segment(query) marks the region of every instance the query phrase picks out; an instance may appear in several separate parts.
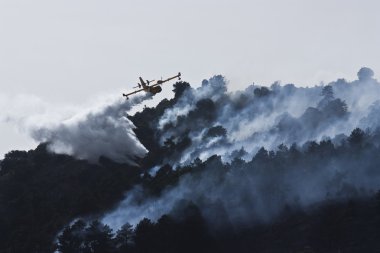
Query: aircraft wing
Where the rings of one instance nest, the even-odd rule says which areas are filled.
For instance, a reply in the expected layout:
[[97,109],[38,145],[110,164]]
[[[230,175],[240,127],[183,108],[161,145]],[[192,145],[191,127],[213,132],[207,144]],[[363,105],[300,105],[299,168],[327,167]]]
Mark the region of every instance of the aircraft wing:
[[127,94],[123,94],[123,96],[127,97],[134,94],[138,93],[142,91],[144,91],[144,89],[140,89],[138,90],[137,90]]
[[179,78],[180,80],[181,76],[181,73],[177,73],[179,74],[173,77],[171,77],[169,78],[164,80],[160,80],[156,81],[156,84],[150,86],[152,87],[161,85],[165,83],[174,79]]

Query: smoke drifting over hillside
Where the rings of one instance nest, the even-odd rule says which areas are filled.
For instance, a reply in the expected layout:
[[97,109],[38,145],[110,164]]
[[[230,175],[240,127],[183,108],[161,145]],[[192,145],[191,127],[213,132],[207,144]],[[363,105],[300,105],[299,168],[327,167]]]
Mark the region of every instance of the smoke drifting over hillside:
[[146,148],[138,141],[133,131],[134,125],[126,116],[128,111],[134,106],[151,97],[149,94],[144,96],[137,96],[129,100],[120,99],[111,104],[99,109],[89,111],[71,118],[59,124],[45,128],[37,128],[32,130],[32,137],[36,140],[42,142],[50,142],[49,147],[53,152],[73,155],[78,158],[88,160],[96,163],[101,155],[122,163],[126,162],[134,164],[133,159],[143,157],[147,152]]
[[[274,83],[270,88],[252,85],[241,91],[228,94],[226,80],[221,75],[202,82],[201,87],[195,89],[184,83],[175,84],[175,99],[162,101],[156,108],[148,108],[127,119],[127,112],[134,106],[152,97],[148,95],[133,97],[130,101],[118,100],[99,108],[85,111],[58,124],[52,124],[42,127],[38,124],[31,124],[27,116],[21,121],[37,141],[48,142],[51,151],[70,155],[96,163],[101,155],[117,162],[134,164],[136,158],[148,157],[141,169],[142,183],[179,173],[178,180],[163,186],[164,190],[153,195],[143,184],[126,193],[126,197],[117,208],[103,217],[102,221],[114,228],[119,228],[126,222],[136,224],[145,217],[155,220],[168,213],[174,215],[187,203],[195,203],[200,209],[202,214],[212,226],[219,227],[231,223],[239,227],[259,221],[268,221],[280,213],[286,206],[305,208],[327,199],[339,199],[366,195],[380,188],[379,153],[380,137],[380,83],[373,78],[373,71],[363,67],[358,73],[358,80],[350,82],[340,79],[325,85],[303,88],[290,84]],[[166,164],[178,171],[168,170]],[[359,127],[365,131],[353,130]],[[150,168],[154,172],[148,176]]]
[[[252,85],[243,91],[230,94],[226,94],[226,83],[223,77],[219,76],[214,77],[208,81],[204,81],[202,87],[195,90],[188,90],[172,109],[167,110],[159,122],[159,129],[163,129],[160,135],[162,143],[169,137],[175,138],[188,132],[193,141],[191,146],[185,153],[180,162],[190,162],[197,157],[204,159],[214,154],[222,155],[226,160],[228,153],[243,147],[251,157],[263,146],[268,149],[274,149],[281,144],[290,145],[294,143],[302,144],[310,140],[321,140],[325,138],[333,138],[339,134],[349,134],[356,126],[370,127],[371,123],[365,124],[363,120],[373,109],[372,105],[380,98],[380,86],[374,78],[372,70],[363,67],[358,74],[359,81],[347,82],[343,78],[331,83],[331,94],[322,95],[323,85],[310,88],[298,88],[291,84],[282,86],[276,82],[269,88]],[[207,138],[208,128],[222,125],[228,134],[219,136],[221,138]]]
[[93,106],[88,109],[78,108],[54,108],[38,98],[31,96],[18,96],[12,99],[5,97],[0,97],[0,104],[3,108],[3,112],[0,117],[0,121],[7,122],[20,128],[22,132],[27,132],[36,142],[48,142],[50,151],[60,154],[68,154],[80,159],[85,159],[96,163],[101,155],[118,162],[135,164],[134,159],[143,157],[147,152],[146,148],[138,141],[133,130],[135,126],[127,117],[127,112],[133,107],[152,97],[151,95],[147,94],[143,96],[136,96],[129,100],[121,99],[123,98],[105,102],[101,105]]
[[[380,188],[380,172],[377,168],[380,164],[380,160],[376,158],[379,151],[378,144],[380,84],[374,79],[372,70],[363,67],[358,73],[358,80],[350,82],[340,79],[327,85],[308,88],[298,88],[292,84],[282,85],[275,83],[269,88],[253,85],[243,91],[230,94],[226,92],[226,82],[222,76],[216,76],[202,83],[202,87],[195,89],[187,89],[171,108],[166,109],[162,116],[157,121],[156,136],[161,145],[179,145],[186,135],[190,140],[182,150],[174,155],[168,154],[164,161],[181,170],[181,166],[188,165],[202,168],[201,172],[183,176],[175,186],[169,187],[158,197],[151,197],[140,188],[131,191],[117,209],[104,217],[103,221],[115,228],[119,227],[126,222],[135,224],[145,216],[156,221],[162,214],[171,213],[179,203],[190,201],[200,207],[204,216],[213,224],[229,222],[240,225],[259,220],[269,220],[277,214],[287,205],[291,206],[306,207],[327,199],[335,199],[365,195]],[[356,133],[367,144],[358,148],[354,145]],[[350,134],[357,126],[368,132],[357,132]],[[196,158],[203,160],[203,165],[197,165]],[[207,159],[216,154],[220,158]],[[260,147],[275,151],[270,153]],[[293,154],[302,158],[291,158]]]

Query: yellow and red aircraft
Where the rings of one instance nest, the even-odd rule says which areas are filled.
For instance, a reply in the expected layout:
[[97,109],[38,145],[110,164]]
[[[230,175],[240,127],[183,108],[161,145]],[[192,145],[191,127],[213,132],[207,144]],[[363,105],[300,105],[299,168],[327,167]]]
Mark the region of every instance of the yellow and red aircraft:
[[[138,90],[132,92],[127,94],[123,94],[128,100],[129,98],[129,96],[143,91],[152,93],[153,95],[161,92],[162,90],[163,89],[159,86],[165,83],[172,80],[178,78],[178,80],[181,80],[181,74],[180,72],[175,76],[171,77],[164,80],[161,80],[163,79],[157,81],[153,80],[152,81],[146,80],[146,82],[145,83],[141,76],[140,78],[139,76],[140,81],[135,88],[138,88]],[[155,83],[151,85],[150,85],[153,81]]]

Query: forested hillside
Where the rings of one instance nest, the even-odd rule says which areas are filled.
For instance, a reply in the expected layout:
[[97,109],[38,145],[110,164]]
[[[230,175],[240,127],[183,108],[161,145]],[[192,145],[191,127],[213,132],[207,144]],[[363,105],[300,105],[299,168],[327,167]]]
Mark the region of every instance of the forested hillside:
[[327,85],[303,88],[290,84],[275,83],[270,87],[251,85],[245,91],[227,92],[227,81],[221,76],[214,76],[195,89],[187,82],[178,82],[173,86],[174,98],[161,101],[156,107],[146,108],[133,115],[128,115],[129,109],[151,97],[145,96],[108,105],[101,110],[85,115],[76,125],[63,123],[57,127],[34,129],[33,136],[42,142],[34,151],[10,151],[1,162],[0,179],[0,252],[127,252],[377,252],[380,247],[378,239],[380,231],[380,84],[374,79],[372,70],[363,67],[358,74],[358,80],[350,82],[340,79]]

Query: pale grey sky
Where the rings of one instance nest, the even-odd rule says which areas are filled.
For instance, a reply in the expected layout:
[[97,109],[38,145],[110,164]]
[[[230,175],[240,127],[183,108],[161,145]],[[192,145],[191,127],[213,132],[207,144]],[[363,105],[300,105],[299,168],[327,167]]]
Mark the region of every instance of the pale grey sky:
[[[21,94],[32,95],[53,106],[79,106],[92,98],[129,89],[136,83],[138,76],[143,75],[148,79],[176,74],[180,70],[186,80],[197,86],[203,79],[216,74],[224,74],[230,81],[230,90],[243,88],[253,82],[269,86],[273,81],[280,80],[284,83],[292,82],[298,85],[312,85],[342,77],[352,80],[361,66],[367,66],[373,69],[377,78],[380,71],[380,14],[380,2],[375,0],[217,0],[163,0],[159,1],[115,0],[110,1],[88,0],[0,0],[0,96],[16,103],[14,97]],[[0,155],[11,149],[33,147],[33,143],[12,124],[0,122]]]

